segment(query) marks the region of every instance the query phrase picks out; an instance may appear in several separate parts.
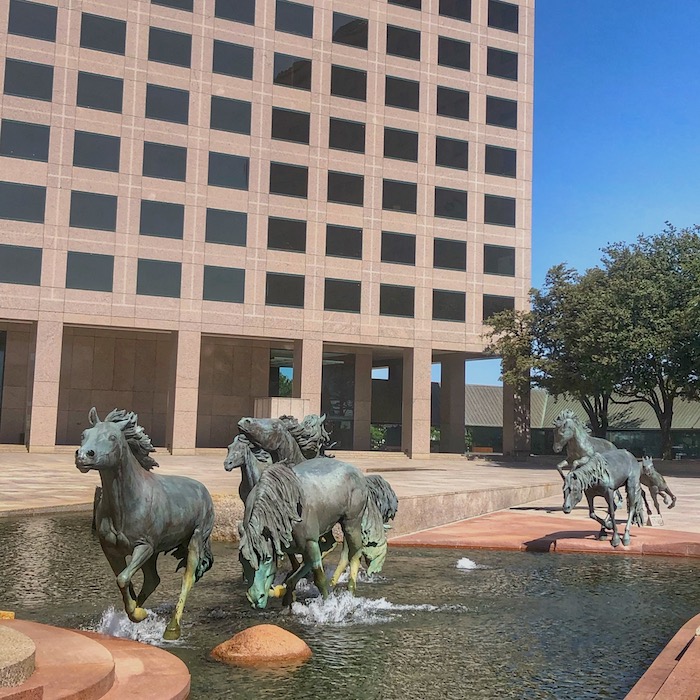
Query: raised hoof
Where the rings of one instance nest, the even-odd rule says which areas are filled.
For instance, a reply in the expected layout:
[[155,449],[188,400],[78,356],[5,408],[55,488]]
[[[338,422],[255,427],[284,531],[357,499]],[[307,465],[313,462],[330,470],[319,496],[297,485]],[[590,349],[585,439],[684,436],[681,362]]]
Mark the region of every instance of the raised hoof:
[[144,620],[148,617],[148,613],[145,609],[140,607],[136,607],[131,613],[127,613],[130,620],[136,623],[140,622]]
[[174,641],[179,639],[181,634],[179,626],[173,627],[169,625],[165,630],[163,634],[163,640],[170,641]]
[[668,507],[670,509],[672,509],[676,504],[676,499],[674,498],[672,502]]

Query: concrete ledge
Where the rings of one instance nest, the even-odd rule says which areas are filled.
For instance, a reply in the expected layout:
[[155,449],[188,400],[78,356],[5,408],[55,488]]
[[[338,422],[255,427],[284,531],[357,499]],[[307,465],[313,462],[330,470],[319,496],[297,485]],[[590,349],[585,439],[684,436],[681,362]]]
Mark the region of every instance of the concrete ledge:
[[30,678],[35,669],[35,659],[36,647],[31,638],[17,630],[6,627],[0,627],[0,687],[12,687],[21,685]]

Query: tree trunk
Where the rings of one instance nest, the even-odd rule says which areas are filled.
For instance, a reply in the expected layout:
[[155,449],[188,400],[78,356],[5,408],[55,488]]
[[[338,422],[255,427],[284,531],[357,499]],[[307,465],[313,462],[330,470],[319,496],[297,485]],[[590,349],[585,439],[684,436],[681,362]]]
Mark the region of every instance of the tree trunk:
[[662,458],[665,460],[669,460],[673,459],[673,454],[671,432],[673,410],[671,406],[658,416],[659,423],[661,431],[661,438]]
[[603,396],[585,397],[580,397],[579,400],[589,419],[592,435],[599,438],[607,439],[607,433],[609,425],[608,411],[609,399],[609,395],[601,395]]

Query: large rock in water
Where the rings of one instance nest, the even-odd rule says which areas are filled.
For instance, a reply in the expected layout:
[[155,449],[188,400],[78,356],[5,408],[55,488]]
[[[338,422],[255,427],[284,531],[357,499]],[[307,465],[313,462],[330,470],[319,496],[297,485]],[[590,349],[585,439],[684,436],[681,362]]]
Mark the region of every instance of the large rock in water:
[[312,651],[304,641],[292,633],[278,626],[269,624],[261,624],[249,628],[238,633],[212,650],[211,655],[216,660],[235,665],[242,666],[271,665],[297,662],[301,663],[311,657]]

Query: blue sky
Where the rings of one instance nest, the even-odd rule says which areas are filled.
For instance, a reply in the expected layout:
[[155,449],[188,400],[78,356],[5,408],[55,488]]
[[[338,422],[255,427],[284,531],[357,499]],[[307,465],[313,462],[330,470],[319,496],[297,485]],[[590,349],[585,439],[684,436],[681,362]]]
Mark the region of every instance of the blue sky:
[[[532,286],[541,287],[548,268],[562,261],[581,271],[599,263],[600,249],[609,243],[634,240],[638,234],[660,232],[667,220],[680,228],[700,223],[700,55],[697,32],[700,22],[699,0],[674,0],[660,3],[656,0],[536,0],[534,156],[533,189]],[[467,363],[467,383],[498,383],[498,361]]]

